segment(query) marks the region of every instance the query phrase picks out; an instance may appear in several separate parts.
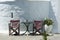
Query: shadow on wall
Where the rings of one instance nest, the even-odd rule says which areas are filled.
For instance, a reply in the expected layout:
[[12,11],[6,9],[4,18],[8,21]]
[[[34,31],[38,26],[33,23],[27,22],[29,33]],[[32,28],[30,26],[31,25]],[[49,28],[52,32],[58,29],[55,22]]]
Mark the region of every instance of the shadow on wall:
[[29,19],[29,12],[26,11],[30,10],[28,8],[28,1],[26,0],[16,0],[12,2],[11,1],[9,2],[0,2],[0,4],[4,4],[13,5],[20,6],[18,7],[22,8],[23,11],[24,9],[24,14],[21,16],[19,17],[22,17],[26,19]]
[[[27,11],[28,11],[28,6],[27,8],[28,4],[26,0],[16,0],[13,2],[1,2],[0,4],[12,5],[18,6],[18,7],[22,8],[22,9],[24,12],[24,14],[19,16],[20,18],[20,23],[22,21],[26,21],[24,20],[29,19],[29,15]],[[21,26],[21,30],[23,31],[26,30],[25,26]],[[9,29],[7,28],[6,28],[5,29]],[[9,5],[9,7],[10,7],[10,6]],[[2,19],[1,18],[1,20],[2,20]],[[7,27],[8,27],[8,26],[7,25]],[[4,30],[4,31],[5,31],[6,30]]]
[[52,31],[54,33],[58,33],[58,23],[56,19],[55,12],[54,13],[53,8],[51,2],[49,2],[49,15],[48,15],[50,19],[51,17],[54,22],[53,28]]

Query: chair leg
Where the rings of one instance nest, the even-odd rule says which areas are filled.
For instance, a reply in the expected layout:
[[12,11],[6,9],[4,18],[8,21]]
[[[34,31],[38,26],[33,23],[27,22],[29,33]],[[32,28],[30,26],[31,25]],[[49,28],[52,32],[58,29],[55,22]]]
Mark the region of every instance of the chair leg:
[[35,35],[37,31],[39,34],[41,34],[41,30],[40,32],[41,29],[37,29],[39,30],[35,29],[36,31],[34,33]]

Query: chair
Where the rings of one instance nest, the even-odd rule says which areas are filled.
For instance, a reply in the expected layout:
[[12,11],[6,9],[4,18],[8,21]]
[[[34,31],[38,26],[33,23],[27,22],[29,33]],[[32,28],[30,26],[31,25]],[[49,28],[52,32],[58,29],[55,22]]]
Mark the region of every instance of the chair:
[[38,31],[38,34],[41,34],[43,29],[43,21],[36,21],[35,19],[33,26],[33,32],[35,35]]
[[20,20],[10,20],[9,27],[9,35],[19,35],[20,31]]

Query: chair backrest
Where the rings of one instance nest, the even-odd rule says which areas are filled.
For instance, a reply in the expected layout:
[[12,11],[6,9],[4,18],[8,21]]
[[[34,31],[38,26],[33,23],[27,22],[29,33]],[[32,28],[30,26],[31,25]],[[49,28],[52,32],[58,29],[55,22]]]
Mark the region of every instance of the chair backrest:
[[35,20],[34,22],[34,26],[37,30],[38,29],[42,28],[43,24],[43,21],[40,20],[40,21]]
[[10,22],[10,26],[14,28],[18,27],[19,23],[20,25],[20,20],[11,20]]

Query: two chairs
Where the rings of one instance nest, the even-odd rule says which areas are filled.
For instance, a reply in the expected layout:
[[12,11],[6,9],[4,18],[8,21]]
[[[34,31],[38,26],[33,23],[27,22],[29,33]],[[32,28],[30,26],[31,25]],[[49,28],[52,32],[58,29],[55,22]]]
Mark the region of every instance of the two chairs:
[[[20,33],[20,20],[11,20],[9,24],[9,35],[19,35]],[[33,34],[37,34],[37,31],[40,35],[42,33],[43,29],[43,21],[34,21],[33,26]]]

